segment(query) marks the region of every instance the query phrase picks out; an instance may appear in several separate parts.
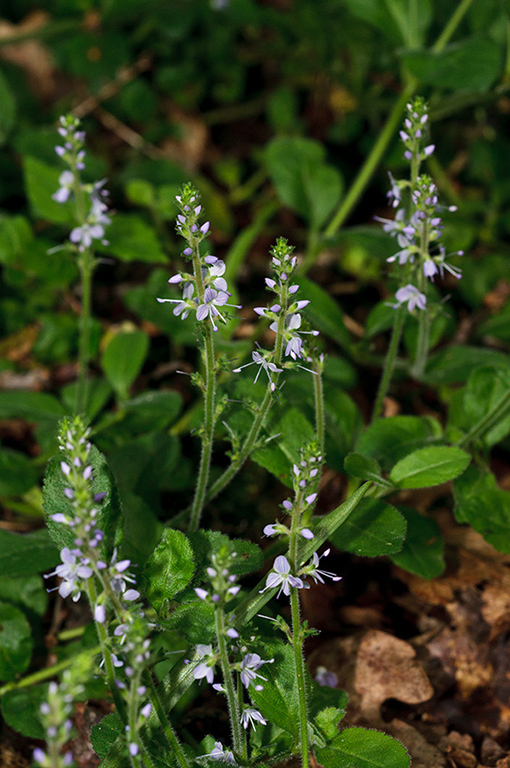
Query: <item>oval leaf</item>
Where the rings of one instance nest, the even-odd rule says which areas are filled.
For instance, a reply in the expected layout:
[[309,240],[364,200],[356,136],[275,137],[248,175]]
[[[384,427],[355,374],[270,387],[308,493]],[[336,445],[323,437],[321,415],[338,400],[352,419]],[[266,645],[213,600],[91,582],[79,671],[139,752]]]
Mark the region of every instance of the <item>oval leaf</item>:
[[195,566],[192,549],[186,536],[181,531],[170,529],[165,529],[159,542],[144,568],[144,579],[146,586],[146,596],[153,607],[160,613],[164,613],[165,607],[170,600],[187,586],[193,575]]
[[30,625],[22,612],[13,606],[6,603],[0,603],[0,680],[12,680],[20,673],[26,670],[30,662],[33,644]]
[[402,546],[406,531],[406,524],[404,519],[397,509],[381,500],[373,499],[363,499],[338,530],[330,536],[331,541],[341,550],[364,556],[373,557],[398,552]]
[[418,488],[435,486],[453,479],[462,473],[470,462],[470,455],[459,448],[451,446],[439,446],[419,449],[399,461],[393,468],[390,474],[390,479],[401,488]]
[[334,739],[329,747],[316,750],[318,761],[326,768],[374,768],[409,768],[410,760],[408,753],[401,743],[387,734],[378,731],[355,727],[344,730]]
[[147,334],[140,330],[129,332],[121,332],[112,337],[102,355],[101,364],[104,372],[120,398],[127,399],[129,388],[136,378],[141,369],[148,351],[149,341]]

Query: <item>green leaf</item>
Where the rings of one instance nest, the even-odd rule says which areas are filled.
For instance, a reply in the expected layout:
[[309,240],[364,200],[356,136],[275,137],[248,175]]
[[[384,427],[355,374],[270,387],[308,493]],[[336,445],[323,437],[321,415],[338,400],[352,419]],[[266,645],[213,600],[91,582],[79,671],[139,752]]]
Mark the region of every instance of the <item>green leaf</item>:
[[364,556],[373,557],[394,553],[401,549],[406,532],[406,524],[404,519],[397,509],[381,500],[373,499],[363,499],[340,528],[330,536],[331,541],[341,550]]
[[19,609],[7,603],[0,603],[0,680],[8,681],[15,679],[18,674],[26,670],[29,665],[33,646],[31,627],[24,615]]
[[442,435],[442,430],[438,421],[430,417],[396,416],[377,420],[368,427],[356,442],[356,451],[364,456],[378,461],[384,470],[389,472],[394,463],[416,449],[425,445],[437,442]]
[[453,479],[464,471],[470,462],[470,455],[461,449],[453,446],[436,446],[417,450],[400,460],[393,468],[390,474],[390,479],[401,488],[419,488],[435,486]]
[[339,172],[324,163],[324,148],[318,141],[300,137],[276,137],[268,145],[266,151],[266,162],[281,201],[309,221],[313,229],[317,230],[323,224],[338,202],[342,189],[342,181]]
[[277,440],[271,441],[266,447],[260,448],[252,454],[252,459],[257,463],[265,468],[287,485],[292,486],[291,471],[292,464],[298,460],[300,451],[305,444],[313,441],[315,437],[314,429],[301,411],[295,408],[289,408],[277,424],[272,427],[271,433],[278,435]]
[[39,573],[55,566],[60,562],[58,551],[52,541],[47,530],[42,529],[28,534],[17,534],[4,530],[0,530],[0,577],[16,577]]
[[171,600],[188,585],[193,575],[195,567],[191,545],[185,535],[179,531],[166,528],[163,532],[161,539],[144,568],[144,580],[146,588],[146,597],[154,608],[160,613],[165,613],[166,607]]
[[55,420],[60,418],[65,415],[65,410],[55,397],[48,394],[35,392],[23,391],[4,391],[0,393],[0,418],[23,418],[29,421],[39,421],[45,419]]
[[344,465],[345,472],[352,476],[372,481],[377,484],[391,487],[392,484],[385,480],[381,476],[381,468],[378,462],[374,459],[368,458],[356,453],[351,453],[345,458]]
[[33,240],[32,230],[26,218],[22,216],[8,216],[4,214],[0,214],[0,263],[17,268],[27,268],[26,261],[26,257],[29,246]]
[[438,53],[432,49],[421,51],[405,51],[402,58],[413,74],[419,79],[422,84],[435,86],[442,89],[465,90],[484,92],[499,78],[502,73],[504,60],[504,47],[487,36],[466,39],[448,46]]
[[236,557],[230,568],[231,573],[240,576],[260,570],[263,562],[262,553],[259,546],[251,542],[239,539],[231,539],[226,535],[216,531],[202,530],[189,533],[188,538],[190,542],[195,560],[197,574],[203,573],[206,567],[210,566],[212,555],[218,553],[222,547],[226,547],[229,553],[236,553]]
[[147,354],[149,346],[149,336],[140,329],[128,332],[121,332],[112,337],[102,355],[101,360],[101,365],[105,374],[119,397],[124,400],[128,398],[128,390],[140,372]]
[[342,313],[337,302],[320,286],[304,277],[300,276],[294,280],[301,288],[300,298],[309,300],[310,304],[306,307],[305,314],[310,319],[312,326],[327,335],[338,343],[341,347],[350,347],[350,339],[349,334],[345,326]]
[[[487,414],[493,407],[510,389],[510,369],[490,367],[482,367],[474,370],[471,374],[464,392],[464,406],[467,417],[467,425],[472,426]],[[507,414],[482,437],[487,446],[492,446],[501,441],[510,431],[510,413]]]
[[345,714],[345,709],[341,710],[334,707],[327,707],[319,712],[316,716],[315,721],[316,726],[327,739],[333,739],[338,733],[338,725]]
[[346,455],[353,450],[356,441],[363,427],[363,422],[359,409],[350,396],[328,381],[324,381],[324,402],[326,437],[326,454],[328,458],[328,464],[340,472]]
[[15,577],[3,577],[0,581],[0,600],[13,604],[26,612],[33,612],[41,617],[46,611],[48,603],[48,594],[39,575],[32,575],[24,576],[18,575]]
[[251,690],[250,694],[254,705],[270,723],[279,727],[290,733],[297,739],[299,732],[299,710],[297,684],[293,648],[287,644],[280,643],[272,645],[268,644],[264,648],[264,659],[274,658],[274,663],[264,665],[263,675],[267,680],[262,691]]
[[[346,4],[353,15],[373,26],[392,42],[399,41],[410,44],[409,33],[411,26],[411,20],[409,16],[409,7],[406,0],[391,0],[387,3],[380,0],[346,0]],[[432,19],[432,12],[430,0],[416,0],[416,22],[418,37],[411,42],[423,45],[425,33]]]
[[105,757],[108,751],[117,738],[122,734],[124,729],[122,721],[116,711],[105,716],[100,722],[93,725],[90,735],[90,739],[92,746],[95,751],[101,758]]
[[412,508],[406,507],[399,507],[399,511],[403,514],[407,524],[407,531],[405,540],[401,551],[391,555],[392,562],[409,572],[427,579],[435,578],[443,573],[445,566],[443,553],[444,545],[440,530],[435,520],[425,517]]
[[16,101],[11,88],[5,76],[0,71],[0,101],[2,108],[0,111],[0,144],[3,144],[14,126],[16,117]]
[[32,488],[36,484],[38,477],[38,472],[32,461],[24,454],[18,451],[3,448],[0,452],[0,496],[21,495]]
[[455,516],[459,523],[468,523],[499,551],[510,554],[510,492],[502,490],[498,487],[494,476],[471,465],[462,476],[454,480]]
[[151,263],[168,264],[168,259],[163,250],[153,227],[146,223],[141,217],[134,214],[118,214],[113,217],[107,231],[108,245],[98,244],[97,250],[111,254],[126,262],[137,261]]
[[151,429],[163,429],[174,422],[182,406],[182,397],[178,392],[164,390],[144,392],[129,400],[125,401],[122,405],[129,418],[129,424],[133,431],[141,431]]
[[377,768],[410,768],[410,759],[408,753],[401,743],[387,734],[375,730],[353,727],[344,730],[335,738],[329,747],[316,749],[318,761],[326,768]]
[[75,223],[73,212],[73,206],[71,202],[59,203],[52,199],[52,195],[59,189],[59,178],[64,168],[59,168],[49,165],[41,160],[27,155],[23,160],[26,192],[33,215],[37,218],[41,218],[54,223],[67,225],[70,229]]
[[39,713],[41,704],[47,700],[48,684],[31,686],[9,691],[2,696],[0,705],[3,717],[8,725],[16,731],[29,738],[45,740],[46,734],[41,722]]
[[125,192],[128,200],[136,205],[148,207],[152,207],[154,204],[156,196],[156,191],[154,185],[147,181],[142,179],[132,179],[127,182]]
[[442,384],[464,383],[474,369],[483,366],[493,366],[510,369],[510,363],[508,355],[497,350],[493,349],[470,346],[455,345],[447,348],[431,356],[427,365],[425,375],[421,378],[424,382],[436,387]]
[[[115,545],[119,543],[121,532],[118,523],[121,514],[118,493],[114,480],[106,460],[93,444],[89,456],[89,462],[93,470],[93,480],[92,489],[94,494],[106,493],[105,497],[98,505],[97,526],[105,535],[103,545],[105,553],[110,553]],[[46,518],[46,522],[49,533],[60,550],[65,546],[73,548],[74,534],[68,525],[55,522],[51,516],[57,513],[62,513],[72,520],[74,507],[65,495],[66,479],[60,467],[61,458],[58,454],[49,460],[45,476],[43,491],[43,507]]]

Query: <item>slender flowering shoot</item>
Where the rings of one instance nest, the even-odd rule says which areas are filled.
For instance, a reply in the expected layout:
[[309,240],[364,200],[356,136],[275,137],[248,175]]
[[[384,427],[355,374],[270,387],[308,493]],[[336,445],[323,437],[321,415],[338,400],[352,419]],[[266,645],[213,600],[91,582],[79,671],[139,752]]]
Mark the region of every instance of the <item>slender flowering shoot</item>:
[[[434,152],[434,145],[428,142],[429,122],[426,104],[421,98],[407,105],[407,114],[400,135],[405,147],[404,156],[409,161],[411,169],[410,180],[397,181],[390,175],[391,189],[388,195],[392,207],[397,208],[394,220],[376,217],[383,225],[383,229],[397,239],[399,250],[387,260],[398,265],[397,277],[401,282],[401,287],[397,293],[395,307],[400,307],[405,301],[409,312],[424,312],[427,307],[426,279],[433,280],[438,275],[443,278],[445,270],[457,278],[461,277],[461,270],[447,261],[448,257],[462,255],[461,251],[447,256],[441,241],[443,226],[441,215],[446,208],[439,204],[438,191],[434,182],[427,174],[420,174],[420,165]],[[448,206],[447,211],[456,211],[456,206]],[[410,298],[414,288],[414,299]]]
[[106,179],[86,184],[82,178],[82,172],[85,168],[85,133],[80,127],[80,121],[70,113],[60,118],[58,130],[62,141],[55,148],[57,153],[67,167],[59,177],[59,187],[52,196],[55,201],[61,204],[71,203],[75,225],[70,232],[67,248],[75,252],[80,273],[82,301],[80,319],[78,382],[76,392],[75,412],[81,414],[85,412],[88,395],[87,376],[90,354],[92,276],[98,261],[94,254],[94,248],[99,243],[107,246],[106,229],[111,222],[106,201],[108,194],[105,188]]
[[45,732],[46,742],[46,750],[38,747],[33,751],[34,764],[41,768],[71,768],[75,765],[72,753],[65,747],[71,738],[73,726],[74,702],[83,692],[83,684],[91,673],[91,659],[83,655],[78,657],[72,667],[64,671],[59,683],[52,681],[49,685],[46,699],[41,705],[39,711],[39,718]]

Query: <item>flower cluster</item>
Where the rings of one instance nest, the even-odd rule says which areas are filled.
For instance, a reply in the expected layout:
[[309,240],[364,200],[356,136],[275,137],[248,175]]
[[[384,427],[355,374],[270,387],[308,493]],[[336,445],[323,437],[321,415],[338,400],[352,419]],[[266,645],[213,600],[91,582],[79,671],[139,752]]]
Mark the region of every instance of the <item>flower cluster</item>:
[[84,169],[85,151],[83,147],[85,138],[85,132],[79,129],[79,120],[71,115],[60,117],[58,131],[63,139],[63,143],[55,148],[57,153],[70,168],[62,172],[59,178],[59,188],[52,198],[59,203],[66,203],[71,197],[75,200],[78,225],[71,230],[70,241],[77,247],[80,252],[90,248],[95,239],[107,245],[105,238],[105,228],[111,221],[107,214],[108,208],[105,202],[107,192],[104,188],[105,180],[89,184],[82,183],[80,172]]
[[307,354],[302,334],[316,336],[320,333],[315,330],[300,330],[302,325],[302,317],[300,311],[310,304],[309,300],[293,300],[300,286],[291,282],[297,265],[297,257],[292,255],[294,249],[289,246],[286,239],[281,236],[271,251],[272,256],[271,263],[274,278],[266,278],[266,285],[268,289],[276,294],[276,302],[269,307],[256,307],[254,311],[258,314],[272,320],[270,327],[275,333],[280,334],[284,345],[284,355],[295,361],[299,358],[306,359]]
[[[397,181],[390,175],[391,188],[388,196],[392,206],[397,209],[394,220],[376,217],[383,225],[384,230],[397,239],[399,250],[386,261],[397,262],[402,268],[402,283],[396,294],[395,309],[406,303],[409,311],[426,309],[427,304],[426,287],[426,278],[433,280],[438,273],[443,278],[445,270],[457,278],[461,278],[461,270],[447,262],[448,257],[462,255],[462,251],[447,255],[441,241],[443,226],[440,213],[446,208],[438,203],[438,188],[427,174],[418,175],[421,162],[433,153],[434,145],[425,142],[428,126],[427,107],[421,98],[407,105],[408,112],[400,136],[406,148],[404,155],[411,165],[411,181]],[[450,206],[445,209],[451,212],[456,211],[456,206]]]
[[[79,599],[83,590],[87,591],[87,581],[95,574],[103,582],[108,582],[112,595],[117,595],[129,603],[139,598],[139,592],[131,586],[135,583],[135,579],[128,571],[130,560],[117,561],[117,552],[113,551],[113,556],[106,563],[101,549],[105,536],[98,524],[100,513],[100,506],[106,497],[106,492],[95,493],[93,486],[94,480],[91,458],[92,445],[89,441],[89,430],[85,428],[80,418],[65,420],[59,436],[60,448],[64,457],[59,463],[65,481],[64,494],[68,502],[68,507],[66,511],[51,514],[51,519],[70,528],[73,536],[73,548],[64,547],[61,552],[62,563],[47,578],[57,575],[61,580],[57,589],[63,598],[71,595],[74,602]],[[96,620],[102,622],[105,614],[104,602],[97,602],[93,607]]]
[[88,432],[80,417],[64,420],[59,436],[60,448],[64,457],[59,464],[65,480],[64,495],[68,503],[68,510],[50,515],[53,521],[71,528],[73,539],[73,548],[64,547],[61,552],[62,563],[48,576],[57,576],[61,579],[58,589],[63,598],[71,595],[75,601],[80,598],[82,591],[87,593],[96,623],[106,632],[110,624],[114,629],[108,640],[108,653],[113,667],[123,673],[115,681],[115,686],[124,696],[131,714],[130,721],[125,727],[129,753],[134,757],[141,751],[137,735],[140,727],[150,715],[151,703],[140,704],[147,690],[141,683],[141,677],[149,659],[148,626],[139,602],[139,593],[134,575],[130,572],[131,560],[118,558],[116,549],[108,556],[105,535],[99,526],[100,506],[107,492],[94,493],[93,451]]
[[73,706],[74,701],[84,692],[82,682],[90,676],[91,658],[84,655],[78,655],[73,661],[73,665],[64,671],[59,683],[49,682],[47,698],[40,706],[40,717],[45,733],[47,745],[47,752],[40,748],[34,749],[33,756],[34,761],[42,768],[68,768],[74,764],[73,757],[69,751],[62,754],[64,746],[71,738]]
[[214,318],[218,318],[224,323],[228,322],[220,309],[226,306],[241,309],[240,305],[229,304],[228,300],[231,295],[224,277],[226,267],[223,261],[212,255],[201,256],[198,244],[206,237],[211,223],[207,221],[200,225],[199,218],[202,208],[199,203],[197,191],[190,185],[185,185],[180,195],[176,197],[181,213],[177,216],[176,231],[189,243],[183,252],[184,257],[193,261],[193,273],[181,272],[171,277],[168,282],[172,284],[184,283],[182,299],[157,298],[160,303],[172,303],[176,304],[173,314],[185,319],[193,310],[199,323],[209,318],[214,331],[219,331]]

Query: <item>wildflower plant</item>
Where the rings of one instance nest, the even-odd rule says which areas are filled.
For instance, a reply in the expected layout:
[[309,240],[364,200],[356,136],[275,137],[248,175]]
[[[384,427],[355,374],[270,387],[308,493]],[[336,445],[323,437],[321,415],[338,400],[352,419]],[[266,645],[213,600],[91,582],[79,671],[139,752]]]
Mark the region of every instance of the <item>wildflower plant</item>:
[[[96,435],[80,415],[64,419],[59,430],[59,454],[50,462],[43,497],[48,526],[59,547],[61,562],[46,576],[63,600],[86,601],[97,638],[95,673],[108,687],[116,716],[110,723],[113,736],[103,754],[105,768],[168,766],[183,768],[220,763],[264,768],[296,755],[304,768],[319,762],[328,768],[337,764],[342,742],[337,729],[346,707],[334,673],[320,667],[312,680],[305,661],[305,640],[316,632],[301,618],[304,591],[340,583],[342,576],[326,563],[331,553],[328,539],[342,546],[342,524],[360,510],[360,519],[380,507],[382,497],[412,487],[435,471],[423,466],[430,455],[405,457],[384,475],[376,459],[359,454],[347,455],[344,469],[351,477],[348,499],[324,516],[316,515],[326,450],[323,374],[326,360],[306,313],[310,300],[300,294],[297,256],[285,238],[278,238],[270,253],[270,275],[264,280],[270,301],[252,312],[273,337],[266,348],[258,345],[241,359],[226,360],[218,355],[216,340],[240,306],[232,301],[225,262],[209,252],[206,244],[211,225],[204,217],[197,189],[186,183],[178,196],[177,234],[184,242],[182,267],[168,281],[181,295],[156,297],[181,322],[190,324],[196,334],[201,369],[192,376],[202,395],[201,449],[192,504],[174,519],[188,531],[162,525],[161,539],[143,563],[127,555],[116,489],[105,459],[93,444]],[[391,180],[389,199],[396,218],[382,220],[383,228],[396,240],[399,250],[389,259],[399,283],[393,302],[394,328],[370,430],[376,424],[391,378],[404,321],[409,313],[420,318],[417,365],[423,366],[428,348],[431,299],[428,282],[447,271],[458,278],[459,270],[448,262],[441,241],[441,210],[434,181],[419,170],[434,149],[427,139],[428,119],[425,104],[420,99],[410,104],[402,137],[411,170],[409,181]],[[286,384],[297,371],[308,382],[314,414],[313,437],[303,435],[299,447],[286,447],[288,496],[276,507],[273,521],[260,525],[260,537],[271,552],[271,565],[257,584],[252,577],[264,564],[259,546],[200,528],[204,510],[234,479],[249,457],[265,445],[286,392]],[[85,270],[94,268],[93,242],[104,237],[106,210],[101,200],[103,183],[85,187],[77,175],[83,166],[83,135],[69,118],[62,125],[64,145],[59,153],[71,168],[63,173],[56,199],[63,203],[73,196],[85,211],[69,239]],[[59,687],[52,683],[41,713],[49,748],[35,750],[34,761],[45,768],[68,764],[66,741],[72,728],[71,691],[78,691],[88,675],[78,665]],[[201,695],[206,689],[229,718],[230,734],[209,734],[199,742],[179,736],[179,705],[183,696]],[[234,387],[252,366],[265,385],[260,401],[250,405],[241,434],[229,426],[224,384]],[[409,760],[403,746],[388,736],[353,727],[347,731],[352,759],[385,746],[382,767],[408,768]],[[457,446],[443,446],[429,449],[449,467],[443,479],[450,479],[464,470],[469,457]],[[233,444],[221,470],[211,469],[219,443],[220,414]],[[396,521],[405,535],[405,520],[395,508]]]
[[399,285],[392,306],[395,311],[393,331],[381,383],[374,408],[374,417],[379,416],[391,377],[402,332],[407,315],[417,315],[418,331],[414,362],[410,372],[419,379],[424,374],[430,343],[430,332],[431,322],[437,311],[433,304],[428,286],[438,276],[443,277],[446,271],[459,280],[462,274],[460,269],[448,261],[452,257],[462,256],[463,251],[447,254],[441,241],[443,228],[442,214],[445,209],[452,213],[458,209],[453,205],[446,207],[439,203],[439,193],[435,183],[429,175],[420,172],[422,163],[433,154],[435,147],[429,140],[429,121],[426,103],[420,97],[407,104],[407,114],[400,136],[405,148],[404,155],[410,166],[410,180],[395,180],[391,174],[388,200],[396,212],[394,219],[375,217],[383,226],[383,230],[396,239],[399,250],[386,260],[394,265],[394,275]]
[[59,182],[60,186],[52,196],[57,203],[72,203],[75,224],[69,235],[69,241],[66,247],[75,254],[81,277],[81,302],[79,348],[79,363],[75,410],[79,414],[85,413],[87,402],[87,376],[90,354],[91,332],[91,310],[92,278],[97,262],[94,252],[95,243],[108,244],[105,238],[106,228],[111,220],[108,214],[108,206],[105,200],[108,194],[105,188],[105,180],[89,183],[83,182],[82,173],[85,169],[85,132],[81,130],[80,121],[71,114],[60,117],[58,131],[62,140],[55,148],[57,154],[68,168],[60,173]]

